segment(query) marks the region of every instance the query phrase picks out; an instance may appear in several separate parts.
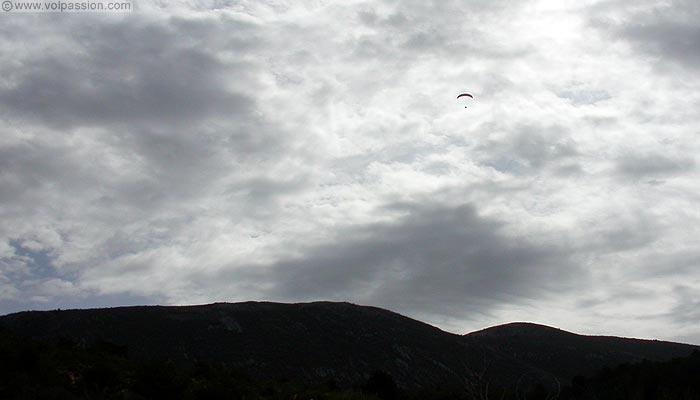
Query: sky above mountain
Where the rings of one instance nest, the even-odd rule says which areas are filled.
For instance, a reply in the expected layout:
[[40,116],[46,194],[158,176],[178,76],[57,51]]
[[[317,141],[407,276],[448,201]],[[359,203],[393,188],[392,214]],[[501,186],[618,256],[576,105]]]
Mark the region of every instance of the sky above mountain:
[[[508,321],[534,321],[581,333],[622,335],[700,343],[700,118],[700,3],[694,0],[550,0],[204,1],[138,1],[131,13],[2,13],[0,38],[0,313],[37,309],[256,300],[285,301],[336,300],[385,307],[459,334]],[[455,98],[463,91],[475,95],[465,103]]]

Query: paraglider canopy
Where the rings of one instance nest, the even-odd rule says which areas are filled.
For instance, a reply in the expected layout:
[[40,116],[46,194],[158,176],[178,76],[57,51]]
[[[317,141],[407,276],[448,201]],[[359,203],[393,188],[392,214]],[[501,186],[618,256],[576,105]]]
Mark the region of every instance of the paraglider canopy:
[[[475,97],[469,93],[462,93],[457,96],[457,99],[459,99],[463,97],[468,97],[472,99]],[[467,108],[467,106],[464,107]]]

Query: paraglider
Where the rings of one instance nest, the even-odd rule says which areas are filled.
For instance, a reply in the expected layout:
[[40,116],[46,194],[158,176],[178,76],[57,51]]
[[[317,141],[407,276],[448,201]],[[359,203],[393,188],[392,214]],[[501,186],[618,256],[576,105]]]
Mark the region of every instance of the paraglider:
[[[462,97],[468,97],[473,99],[474,98],[473,95],[472,95],[468,93],[462,93],[457,96],[457,99],[460,99]],[[467,108],[467,106],[464,107]]]

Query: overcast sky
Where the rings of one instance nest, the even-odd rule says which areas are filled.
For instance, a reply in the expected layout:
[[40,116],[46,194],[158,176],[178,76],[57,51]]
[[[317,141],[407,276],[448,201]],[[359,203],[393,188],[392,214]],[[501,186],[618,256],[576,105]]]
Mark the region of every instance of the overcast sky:
[[[291,302],[332,300],[384,307],[459,334],[510,321],[533,321],[576,332],[700,342],[700,3],[696,0],[374,0],[280,0],[194,1],[189,2],[139,1],[132,13],[2,13],[0,30],[0,311],[149,304],[189,304],[259,300]],[[455,99],[462,91],[474,94],[474,100]]]

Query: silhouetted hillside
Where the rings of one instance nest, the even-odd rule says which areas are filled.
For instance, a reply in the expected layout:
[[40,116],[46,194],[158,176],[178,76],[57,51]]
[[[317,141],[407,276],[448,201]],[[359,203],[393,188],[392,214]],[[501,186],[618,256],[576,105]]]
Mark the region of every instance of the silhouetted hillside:
[[602,336],[585,336],[542,325],[527,323],[511,323],[482,330],[465,335],[465,341],[469,347],[481,349],[483,362],[477,366],[474,362],[471,367],[485,371],[485,375],[494,382],[506,384],[519,381],[523,384],[535,381],[544,381],[549,385],[568,384],[575,375],[589,375],[604,367],[647,360],[662,361],[689,355],[697,346],[669,342]]
[[460,337],[392,312],[372,307],[362,307],[345,303],[329,303],[285,304],[249,302],[245,303],[179,307],[127,307],[121,308],[17,313],[0,318],[0,326],[18,335],[39,339],[65,339],[87,346],[97,343],[108,343],[122,347],[131,357],[162,359],[170,359],[178,363],[221,362],[257,377],[282,377],[309,382],[317,382],[332,379],[342,385],[350,385],[362,382],[375,370],[387,371],[403,387],[460,385],[467,370],[464,347]]
[[307,384],[333,382],[341,387],[364,385],[373,373],[381,371],[397,383],[399,388],[414,389],[448,390],[474,394],[488,386],[492,392],[501,388],[513,396],[515,389],[530,390],[539,382],[549,390],[557,386],[564,386],[575,376],[592,374],[599,369],[647,359],[661,361],[690,354],[695,346],[665,342],[607,337],[582,336],[541,325],[518,323],[495,327],[461,336],[445,332],[427,324],[379,308],[327,302],[292,304],[247,302],[243,303],[179,307],[127,307],[106,309],[23,312],[0,317],[0,329],[14,336],[106,354],[116,358],[141,362],[170,362],[178,368],[189,368],[196,365],[219,365],[228,370],[241,372],[255,379],[279,379]]

